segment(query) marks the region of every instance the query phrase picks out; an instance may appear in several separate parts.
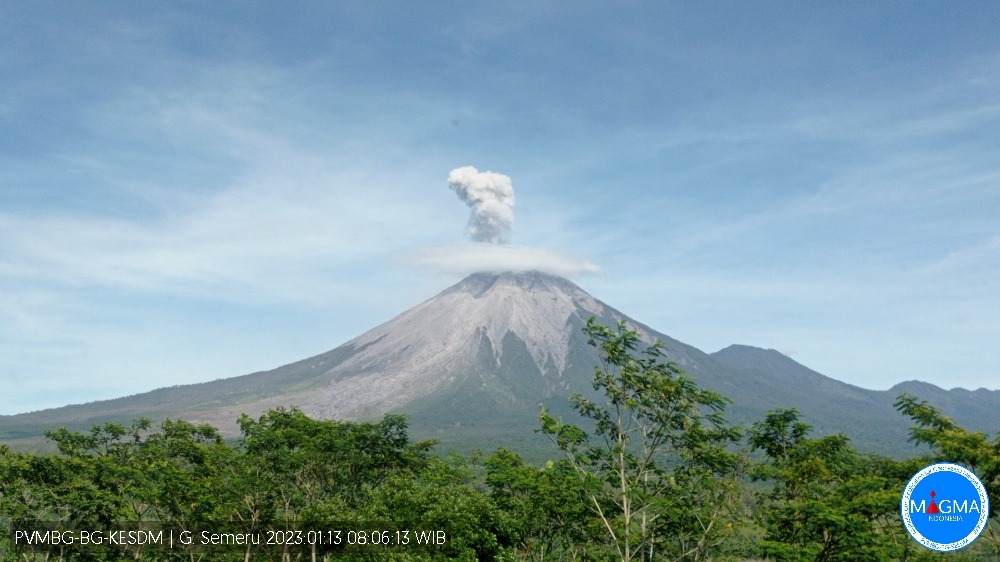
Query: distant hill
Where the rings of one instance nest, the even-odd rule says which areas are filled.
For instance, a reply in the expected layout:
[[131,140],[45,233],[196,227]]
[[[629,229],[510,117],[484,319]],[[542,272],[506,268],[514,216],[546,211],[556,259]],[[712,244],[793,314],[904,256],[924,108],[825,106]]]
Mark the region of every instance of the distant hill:
[[540,403],[571,417],[566,399],[573,391],[593,395],[591,384],[596,357],[581,330],[591,315],[607,325],[623,319],[648,341],[663,340],[670,358],[701,384],[734,400],[727,414],[732,422],[747,426],[775,407],[796,407],[819,434],[844,432],[863,450],[905,454],[913,449],[906,443],[908,422],[891,407],[896,396],[907,391],[933,403],[968,428],[992,433],[1000,428],[1000,391],[944,390],[925,383],[905,382],[888,391],[866,390],[826,377],[773,350],[737,345],[709,354],[660,333],[601,302],[566,279],[536,272],[471,275],[438,295],[333,350],[273,370],[197,384],[164,388],[128,397],[11,416],[0,416],[0,440],[20,448],[38,448],[42,429],[64,426],[79,430],[107,421],[127,422],[142,416],[157,420],[169,417],[214,424],[232,437],[237,434],[236,420],[243,412],[255,417],[270,408],[296,406],[315,418],[368,419],[394,411],[409,415],[412,436],[439,439],[446,448],[490,450],[498,446],[544,450],[544,440],[534,433]]
[[902,383],[886,391],[870,390],[840,382],[809,369],[777,351],[741,345],[733,345],[712,354],[713,358],[744,374],[746,384],[743,405],[751,409],[796,406],[818,434],[846,433],[861,449],[891,453],[907,451],[908,423],[892,406],[897,397],[904,393],[912,394],[930,402],[965,427],[992,435],[1000,428],[1000,392],[982,389],[972,392],[962,389],[945,390],[927,383]]

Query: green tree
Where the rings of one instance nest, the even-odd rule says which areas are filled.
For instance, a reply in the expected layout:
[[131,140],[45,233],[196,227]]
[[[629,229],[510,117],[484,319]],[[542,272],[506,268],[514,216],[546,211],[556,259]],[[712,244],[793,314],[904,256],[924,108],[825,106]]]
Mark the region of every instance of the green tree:
[[[170,528],[189,531],[202,530],[224,530],[227,522],[227,504],[230,496],[225,486],[232,469],[233,449],[225,444],[217,429],[208,424],[194,424],[181,420],[165,420],[159,430],[148,435],[137,448],[135,463],[143,480],[143,487],[138,487],[154,505],[154,513]],[[192,545],[185,553],[189,561],[194,562],[200,554]]]
[[[331,523],[357,521],[369,515],[373,493],[394,475],[403,475],[410,479],[427,464],[432,442],[409,443],[406,418],[398,415],[387,415],[378,422],[350,422],[313,419],[297,409],[278,408],[265,413],[256,421],[244,415],[239,421],[244,437],[243,447],[247,458],[240,480],[242,484],[238,511],[240,520],[268,520],[287,530],[324,529]],[[288,544],[284,546],[281,559],[292,559],[292,553]],[[318,556],[314,548],[309,555]]]
[[[87,468],[82,462],[53,455],[40,456],[12,451],[0,444],[0,527],[39,528],[43,524],[50,525],[57,530],[71,529],[80,517],[74,505],[88,497],[93,498],[94,491],[86,476]],[[50,548],[25,545],[14,546],[11,542],[12,533],[5,532],[0,539],[0,559],[34,559],[36,552],[41,556],[61,557],[64,553],[61,547],[52,552]],[[97,502],[83,502],[92,505]]]
[[859,455],[842,434],[809,438],[811,427],[800,420],[796,409],[780,409],[767,413],[764,420],[754,424],[747,435],[752,449],[764,452],[765,460],[752,472],[755,479],[768,482],[772,487],[758,498],[757,513],[767,532],[760,549],[769,559],[793,561],[919,560],[928,557],[904,532],[898,516],[900,494],[911,470],[915,471],[920,461],[898,461],[873,455]]
[[[521,555],[532,560],[557,559],[577,559],[595,550],[602,543],[593,539],[602,533],[600,522],[588,507],[587,492],[573,467],[567,461],[551,462],[540,468],[528,465],[514,452],[501,448],[484,460],[486,479],[492,499],[508,518],[508,525]],[[589,485],[600,487],[600,482],[591,480]]]
[[[72,496],[73,510],[76,522],[109,526],[122,519],[143,520],[150,507],[149,501],[156,495],[145,493],[146,481],[141,470],[141,463],[136,462],[137,451],[151,427],[150,420],[142,418],[127,426],[111,422],[100,425],[94,425],[88,433],[71,432],[64,427],[44,433],[54,443],[63,457],[61,462],[75,463],[77,467],[75,471],[79,485],[77,493]],[[59,457],[49,456],[55,463]]]
[[[54,466],[69,466],[72,477],[52,481],[62,483],[58,495],[70,522],[83,529],[117,529],[122,522],[128,522],[135,529],[147,529],[154,521],[180,530],[219,529],[225,518],[225,495],[221,485],[229,468],[233,450],[225,445],[217,430],[209,425],[197,425],[184,421],[165,420],[155,431],[148,419],[140,419],[129,426],[113,423],[95,426],[87,433],[75,433],[63,428],[46,433],[56,444],[62,456],[50,455],[38,458]],[[116,550],[111,546],[89,549],[97,552],[81,552],[76,556],[95,556],[99,559],[141,559],[144,547],[137,545]],[[196,550],[190,547],[185,554],[190,561],[196,558]]]
[[508,559],[514,541],[508,520],[488,495],[476,489],[472,484],[473,475],[461,458],[453,455],[447,458],[431,457],[424,468],[412,475],[399,473],[391,477],[378,491],[375,498],[378,519],[386,519],[425,531],[444,532],[448,542],[440,547],[422,548],[416,543],[414,534],[409,535],[410,547],[390,558],[383,556],[375,559],[428,560],[498,561]]
[[909,394],[902,394],[894,403],[895,408],[915,422],[910,429],[910,440],[916,444],[929,446],[932,452],[924,464],[935,462],[960,463],[975,473],[983,483],[988,493],[990,522],[983,535],[994,554],[1000,554],[1000,531],[996,519],[1000,506],[1000,434],[991,439],[985,433],[968,431],[929,403]]
[[697,558],[718,544],[736,498],[718,484],[721,478],[738,474],[742,462],[739,456],[728,451],[726,447],[741,438],[738,430],[729,426],[723,417],[727,399],[712,391],[701,388],[672,362],[667,361],[660,341],[639,351],[640,335],[620,321],[616,330],[601,325],[591,318],[585,328],[589,344],[595,347],[601,360],[595,371],[593,387],[604,395],[604,401],[595,401],[578,394],[570,398],[575,409],[594,424],[592,436],[578,426],[555,418],[543,407],[540,416],[541,430],[557,445],[584,483],[594,480],[603,483],[599,489],[587,488],[588,503],[602,522],[603,527],[621,561]]

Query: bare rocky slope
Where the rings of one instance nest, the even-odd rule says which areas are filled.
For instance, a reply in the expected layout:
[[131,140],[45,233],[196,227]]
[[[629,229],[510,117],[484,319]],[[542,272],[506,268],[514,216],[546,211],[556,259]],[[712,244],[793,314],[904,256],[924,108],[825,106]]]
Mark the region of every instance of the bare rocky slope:
[[436,296],[331,351],[269,371],[193,385],[176,386],[128,397],[0,418],[0,440],[14,445],[36,443],[42,429],[65,425],[78,430],[108,420],[126,422],[139,417],[180,418],[217,425],[228,435],[237,435],[236,420],[243,412],[254,417],[271,408],[296,406],[311,416],[340,419],[369,419],[394,411],[409,415],[413,436],[439,438],[444,446],[462,449],[537,446],[541,440],[534,432],[540,402],[568,416],[567,398],[572,392],[593,393],[591,382],[596,359],[581,330],[591,315],[607,325],[623,320],[640,331],[646,341],[663,340],[670,358],[702,384],[733,399],[728,418],[746,426],[776,407],[797,407],[819,433],[846,432],[861,449],[893,453],[906,452],[906,421],[891,408],[892,400],[904,391],[926,397],[966,426],[991,433],[1000,427],[1000,391],[945,390],[923,383],[904,383],[889,391],[874,391],[848,385],[821,375],[772,350],[735,345],[710,355],[659,333],[599,301],[568,280],[536,272],[523,273],[474,274]]

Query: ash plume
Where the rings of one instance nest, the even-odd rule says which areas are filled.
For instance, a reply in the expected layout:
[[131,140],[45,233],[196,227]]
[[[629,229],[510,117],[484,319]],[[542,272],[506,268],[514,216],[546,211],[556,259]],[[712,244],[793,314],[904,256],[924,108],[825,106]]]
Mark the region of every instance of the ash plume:
[[485,242],[493,244],[502,244],[507,242],[507,236],[513,226],[514,216],[512,208],[515,200],[511,179],[505,175],[487,171],[482,173],[470,165],[452,170],[448,177],[449,188],[455,191],[459,198],[472,208],[467,229],[470,239],[476,242]]

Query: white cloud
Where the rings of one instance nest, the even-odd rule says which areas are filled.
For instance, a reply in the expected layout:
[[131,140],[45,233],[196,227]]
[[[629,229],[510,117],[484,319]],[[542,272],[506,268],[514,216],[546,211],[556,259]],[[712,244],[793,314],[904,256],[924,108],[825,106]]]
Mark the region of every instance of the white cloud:
[[480,243],[465,243],[421,248],[403,259],[406,263],[445,273],[463,275],[478,272],[535,271],[564,276],[594,275],[603,272],[599,265],[587,259],[544,248],[510,245],[500,245]]

